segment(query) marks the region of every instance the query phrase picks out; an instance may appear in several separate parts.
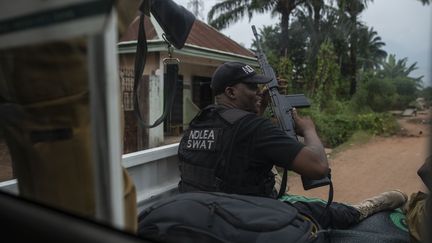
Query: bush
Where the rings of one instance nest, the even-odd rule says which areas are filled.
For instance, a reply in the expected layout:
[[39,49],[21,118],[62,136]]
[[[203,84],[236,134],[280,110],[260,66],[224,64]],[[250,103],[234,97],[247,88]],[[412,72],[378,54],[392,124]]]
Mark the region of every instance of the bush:
[[355,130],[355,124],[352,116],[345,114],[331,115],[327,114],[323,114],[315,121],[318,133],[323,142],[326,147],[334,147],[338,145],[343,143],[349,139]]
[[369,108],[376,112],[382,112],[390,110],[395,103],[397,98],[396,88],[389,79],[382,79],[374,77],[361,84],[358,90],[354,96],[352,100],[353,104],[357,111],[362,111]]
[[347,141],[355,132],[360,130],[376,135],[389,135],[393,134],[398,130],[398,126],[396,120],[391,114],[385,113],[372,113],[356,114],[352,113],[347,110],[334,114],[317,112],[317,108],[310,108],[310,109],[302,111],[302,115],[306,115],[311,116],[316,126],[319,136],[326,147],[335,147]]
[[360,114],[356,116],[356,123],[357,129],[367,131],[375,135],[387,135],[385,136],[391,135],[397,132],[399,128],[395,118],[391,114],[387,113],[368,113],[366,114]]

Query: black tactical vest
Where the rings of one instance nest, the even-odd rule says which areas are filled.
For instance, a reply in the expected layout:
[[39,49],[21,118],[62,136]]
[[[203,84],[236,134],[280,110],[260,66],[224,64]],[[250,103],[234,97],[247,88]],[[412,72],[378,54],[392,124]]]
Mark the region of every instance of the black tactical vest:
[[262,178],[258,178],[259,185],[247,186],[238,185],[237,181],[246,182],[252,178],[239,178],[241,175],[230,173],[231,172],[246,168],[233,168],[236,166],[244,166],[248,161],[233,161],[231,155],[236,149],[236,135],[239,131],[242,118],[254,114],[249,112],[237,109],[230,109],[220,106],[211,105],[202,110],[191,122],[189,128],[185,133],[180,143],[178,153],[180,162],[179,167],[181,174],[181,180],[179,184],[179,192],[200,191],[208,191],[263,196],[273,196],[274,176],[271,172]]

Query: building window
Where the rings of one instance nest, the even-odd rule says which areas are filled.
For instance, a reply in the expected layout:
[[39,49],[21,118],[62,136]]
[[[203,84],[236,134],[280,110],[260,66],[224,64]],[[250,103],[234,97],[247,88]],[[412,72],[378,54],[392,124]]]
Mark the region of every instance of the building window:
[[194,76],[192,79],[192,99],[195,104],[201,109],[209,105],[214,103],[214,96],[210,87],[211,79],[210,77],[206,77]]
[[123,110],[126,111],[133,111],[133,94],[134,74],[133,69],[124,68],[120,68],[120,78],[122,90],[123,104]]

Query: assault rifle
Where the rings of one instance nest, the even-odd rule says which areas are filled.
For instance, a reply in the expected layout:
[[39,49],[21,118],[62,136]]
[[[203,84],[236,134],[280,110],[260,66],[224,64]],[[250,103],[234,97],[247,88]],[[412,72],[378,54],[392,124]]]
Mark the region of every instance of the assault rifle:
[[[271,99],[271,104],[273,112],[277,119],[280,127],[288,136],[298,140],[295,131],[295,124],[292,115],[293,107],[298,108],[309,107],[310,103],[307,99],[304,94],[286,95],[280,94],[278,90],[278,82],[274,71],[269,64],[261,46],[255,26],[253,24],[252,29],[253,33],[256,39],[257,47],[256,55],[263,74],[273,79],[266,85]],[[318,180],[312,180],[302,177],[303,188],[306,190],[331,184],[330,175]],[[285,191],[287,179],[287,171],[285,168],[281,186],[281,188],[278,197],[282,196]]]

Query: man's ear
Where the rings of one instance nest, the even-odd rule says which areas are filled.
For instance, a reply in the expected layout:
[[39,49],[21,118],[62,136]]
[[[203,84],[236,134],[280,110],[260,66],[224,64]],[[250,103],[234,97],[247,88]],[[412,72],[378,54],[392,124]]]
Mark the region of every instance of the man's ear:
[[227,87],[226,87],[224,92],[227,97],[231,99],[235,99],[236,95],[236,89],[233,87],[229,86]]

